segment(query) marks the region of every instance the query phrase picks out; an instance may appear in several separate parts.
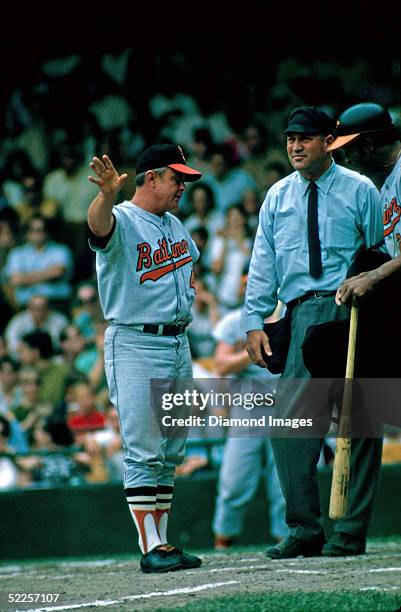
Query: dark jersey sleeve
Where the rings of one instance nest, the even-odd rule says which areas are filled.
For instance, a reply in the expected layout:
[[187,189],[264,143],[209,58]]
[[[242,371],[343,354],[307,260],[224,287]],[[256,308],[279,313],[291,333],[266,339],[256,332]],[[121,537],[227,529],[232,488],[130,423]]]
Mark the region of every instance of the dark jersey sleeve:
[[116,219],[114,215],[113,216],[113,225],[111,231],[105,236],[97,236],[92,232],[90,228],[89,229],[89,240],[92,245],[102,249],[106,248],[107,245],[113,234],[115,230],[116,224]]

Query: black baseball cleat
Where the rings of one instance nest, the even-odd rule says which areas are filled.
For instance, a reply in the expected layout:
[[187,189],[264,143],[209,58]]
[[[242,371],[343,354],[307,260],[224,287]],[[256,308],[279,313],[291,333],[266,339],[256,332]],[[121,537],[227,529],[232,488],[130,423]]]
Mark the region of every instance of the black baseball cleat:
[[287,537],[283,541],[276,545],[267,549],[266,555],[272,559],[282,559],[295,558],[299,556],[309,557],[320,556],[322,553],[322,549],[325,542],[324,535],[309,541],[301,540],[292,536]]
[[198,557],[194,555],[189,554],[185,552],[181,549],[179,549],[170,545],[167,545],[168,549],[177,552],[181,557],[181,561],[182,565],[181,569],[185,569],[196,568],[202,564],[202,560]]
[[179,570],[183,567],[182,555],[178,549],[171,548],[167,550],[158,546],[142,556],[140,563],[141,571],[145,573],[160,573]]
[[357,538],[345,533],[335,533],[331,539],[323,546],[322,553],[323,556],[332,557],[351,556],[365,554],[366,550],[366,541],[363,539]]

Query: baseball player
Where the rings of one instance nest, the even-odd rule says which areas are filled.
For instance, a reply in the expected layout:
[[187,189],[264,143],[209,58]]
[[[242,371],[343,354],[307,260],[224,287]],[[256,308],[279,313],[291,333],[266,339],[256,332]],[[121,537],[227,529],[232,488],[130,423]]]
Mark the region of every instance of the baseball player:
[[180,221],[171,213],[177,209],[187,181],[196,181],[202,174],[187,166],[181,147],[174,145],[153,145],[139,157],[136,169],[136,190],[132,199],[113,207],[117,194],[127,178],[127,174],[119,175],[108,156],[94,157],[90,165],[96,175],[88,178],[100,188],[88,211],[88,223],[91,231],[90,246],[95,251],[99,295],[104,317],[110,324],[105,333],[105,366],[111,401],[118,409],[122,440],[125,452],[124,467],[124,486],[128,504],[139,535],[139,545],[142,552],[140,567],[143,572],[160,572],[197,567],[202,563],[200,559],[168,544],[167,537],[167,522],[172,500],[175,468],[184,458],[185,436],[162,437],[150,400],[150,379],[189,379],[192,375],[191,359],[186,331],[191,318],[190,309],[194,299],[193,266],[199,255],[198,250]]
[[337,292],[336,298],[337,304],[346,303],[351,296],[362,297],[372,291],[377,283],[390,276],[401,268],[401,148],[398,134],[389,111],[379,104],[369,102],[354,105],[343,112],[338,119],[338,136],[330,146],[331,151],[340,147],[346,147],[346,154],[353,166],[373,179],[381,190],[381,200],[382,206],[385,244],[389,254],[393,259],[378,268],[349,279],[342,283]]

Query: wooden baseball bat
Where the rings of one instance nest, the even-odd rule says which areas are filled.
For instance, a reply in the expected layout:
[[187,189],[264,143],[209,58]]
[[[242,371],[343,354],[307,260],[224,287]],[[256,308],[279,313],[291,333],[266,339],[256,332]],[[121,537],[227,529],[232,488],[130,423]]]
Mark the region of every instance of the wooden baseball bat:
[[347,510],[350,471],[351,449],[351,422],[352,392],[354,368],[358,313],[357,307],[353,303],[351,311],[350,325],[344,390],[338,432],[333,469],[329,510],[329,517],[333,519],[343,518],[346,514]]

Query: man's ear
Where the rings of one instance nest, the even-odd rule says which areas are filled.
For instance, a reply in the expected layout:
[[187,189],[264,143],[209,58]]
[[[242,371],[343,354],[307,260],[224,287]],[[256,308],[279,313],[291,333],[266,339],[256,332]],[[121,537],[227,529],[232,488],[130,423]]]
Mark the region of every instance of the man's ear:
[[156,174],[152,171],[154,170],[149,170],[146,172],[145,179],[145,184],[147,184],[153,187],[155,186],[155,182]]
[[326,146],[329,146],[335,139],[333,135],[331,134],[330,134],[326,136],[325,139]]

